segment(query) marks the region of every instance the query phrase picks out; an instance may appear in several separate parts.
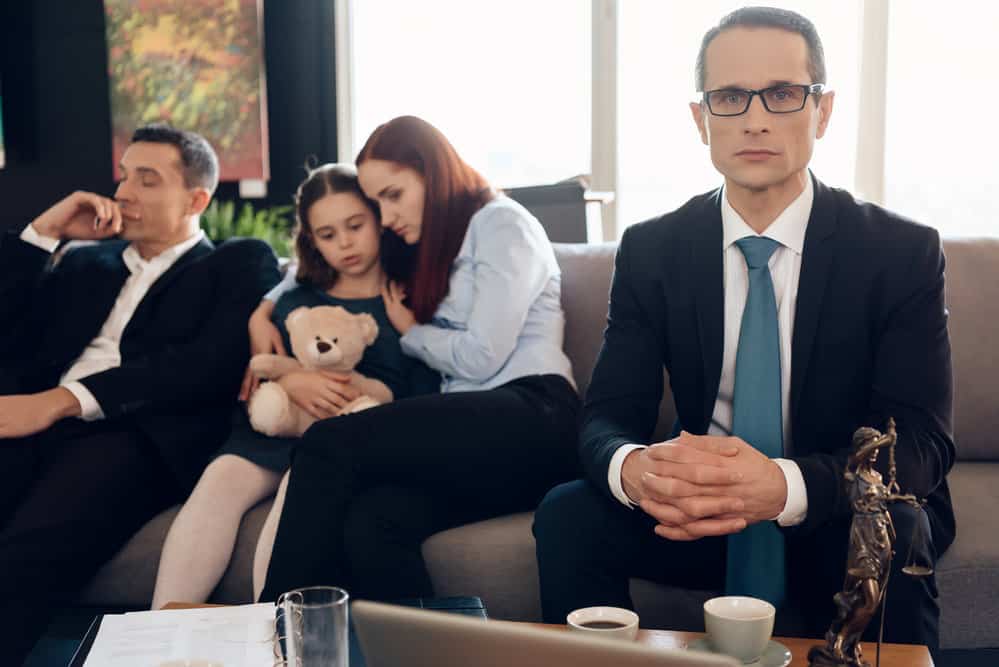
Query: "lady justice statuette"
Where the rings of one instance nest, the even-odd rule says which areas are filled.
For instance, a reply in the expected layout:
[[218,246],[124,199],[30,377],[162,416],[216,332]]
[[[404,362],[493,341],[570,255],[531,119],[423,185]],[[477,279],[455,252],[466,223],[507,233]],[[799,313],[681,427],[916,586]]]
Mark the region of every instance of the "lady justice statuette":
[[[852,450],[844,475],[845,486],[853,511],[846,571],[843,589],[834,596],[836,616],[825,636],[825,644],[811,648],[808,657],[810,667],[871,667],[863,658],[860,643],[861,636],[885,599],[894,551],[895,530],[888,508],[889,503],[903,502],[921,510],[922,504],[913,494],[901,494],[896,478],[895,447],[897,437],[894,420],[889,418],[887,429],[883,434],[874,428],[862,427],[856,430],[852,439]],[[880,473],[874,469],[880,450],[889,448],[889,481],[885,484]],[[926,576],[933,573],[931,569],[910,563],[911,550],[902,573],[912,576]],[[877,663],[880,663],[881,635],[879,631]],[[916,521],[917,529],[923,522]]]

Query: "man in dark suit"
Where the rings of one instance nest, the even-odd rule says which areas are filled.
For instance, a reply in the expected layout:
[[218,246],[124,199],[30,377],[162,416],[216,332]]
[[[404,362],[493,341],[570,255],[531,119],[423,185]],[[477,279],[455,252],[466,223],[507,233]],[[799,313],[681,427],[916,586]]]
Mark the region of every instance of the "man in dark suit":
[[[78,191],[51,207],[20,233],[7,233],[0,241],[0,464],[5,479],[0,488],[0,614],[7,623],[5,661],[13,664],[32,647],[58,602],[71,597],[134,532],[157,513],[183,499],[212,452],[223,440],[248,353],[247,319],[264,292],[278,280],[276,260],[268,245],[256,240],[232,241],[215,250],[199,228],[199,215],[208,204],[218,180],[218,161],[209,143],[197,135],[156,124],[137,130],[121,161],[122,178],[113,199]],[[50,255],[63,239],[87,239],[101,242],[69,250],[53,268]]]
[[[763,8],[736,10],[704,36],[696,74],[702,101],[690,104],[694,119],[725,187],[693,199],[676,211],[626,229],[617,254],[605,336],[586,399],[580,450],[588,479],[554,488],[539,507],[534,523],[545,621],[562,622],[571,609],[592,605],[631,606],[627,580],[633,575],[676,586],[761,597],[786,610],[797,610],[800,631],[820,637],[834,615],[832,596],[843,584],[851,512],[842,481],[853,431],[864,424],[883,429],[890,416],[898,423],[897,468],[900,488],[928,500],[924,513],[902,504],[891,510],[898,536],[885,628],[888,641],[937,644],[939,616],[934,578],[913,579],[899,572],[915,535],[914,556],[930,566],[952,541],[956,530],[945,476],[956,456],[951,431],[952,380],[944,295],[944,263],[938,233],[819,182],[807,170],[815,140],[823,136],[833,108],[833,93],[826,90],[822,48],[812,23],[793,12]],[[666,368],[678,417],[674,439],[652,443]],[[877,466],[887,480],[889,457],[883,452]]]

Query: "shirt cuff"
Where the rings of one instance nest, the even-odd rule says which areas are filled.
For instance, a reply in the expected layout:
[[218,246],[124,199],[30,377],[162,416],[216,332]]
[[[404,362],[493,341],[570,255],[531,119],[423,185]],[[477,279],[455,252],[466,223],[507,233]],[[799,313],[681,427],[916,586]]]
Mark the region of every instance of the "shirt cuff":
[[785,477],[787,488],[787,498],[785,506],[781,513],[774,519],[780,526],[785,527],[797,526],[803,522],[807,515],[808,501],[805,483],[799,466],[792,460],[778,458],[773,460],[781,469]]
[[81,413],[80,418],[84,421],[95,421],[104,419],[105,416],[100,405],[94,396],[84,385],[79,382],[73,381],[62,385],[76,397],[81,407]]
[[627,507],[632,508],[638,506],[627,495],[623,488],[622,477],[622,469],[625,458],[633,451],[646,448],[644,445],[630,444],[626,444],[619,447],[613,455],[608,468],[608,483],[611,491],[615,498]]
[[60,243],[59,239],[43,235],[37,232],[30,223],[24,229],[20,235],[21,240],[51,253],[55,251]]

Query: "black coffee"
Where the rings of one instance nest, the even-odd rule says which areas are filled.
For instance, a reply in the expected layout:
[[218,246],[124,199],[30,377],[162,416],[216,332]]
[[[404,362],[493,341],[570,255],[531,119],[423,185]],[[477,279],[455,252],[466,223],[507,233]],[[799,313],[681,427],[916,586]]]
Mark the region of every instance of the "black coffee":
[[612,621],[592,621],[580,624],[582,627],[590,629],[619,629],[625,627],[625,624]]

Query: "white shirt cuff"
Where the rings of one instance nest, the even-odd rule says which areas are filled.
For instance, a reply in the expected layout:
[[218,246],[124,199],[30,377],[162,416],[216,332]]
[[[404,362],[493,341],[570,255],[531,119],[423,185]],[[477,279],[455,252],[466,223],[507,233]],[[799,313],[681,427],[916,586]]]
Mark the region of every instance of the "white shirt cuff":
[[37,232],[31,224],[28,224],[21,233],[20,238],[21,240],[51,253],[55,251],[60,243],[59,239],[43,235]]
[[778,458],[773,460],[781,469],[785,477],[787,488],[787,498],[784,510],[774,519],[781,527],[797,526],[804,521],[807,515],[808,501],[806,488],[803,476],[798,465],[792,460]]
[[638,506],[627,495],[623,488],[622,477],[622,469],[625,458],[633,451],[640,449],[644,449],[645,445],[630,444],[626,444],[617,449],[611,459],[608,470],[608,481],[610,489],[614,497],[627,507],[632,508]]
[[80,418],[84,421],[95,421],[104,419],[105,416],[100,405],[94,396],[84,385],[79,382],[73,381],[62,385],[76,397],[81,407],[81,413]]

